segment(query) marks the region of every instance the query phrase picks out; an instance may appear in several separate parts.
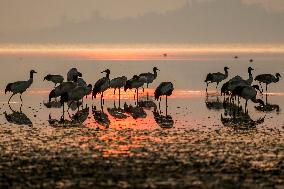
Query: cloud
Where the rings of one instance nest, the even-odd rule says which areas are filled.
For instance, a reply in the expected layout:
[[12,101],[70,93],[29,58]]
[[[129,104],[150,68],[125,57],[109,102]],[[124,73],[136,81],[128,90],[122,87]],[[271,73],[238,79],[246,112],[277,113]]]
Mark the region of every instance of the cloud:
[[242,0],[243,3],[250,5],[258,5],[262,6],[268,11],[284,11],[284,1],[282,0]]

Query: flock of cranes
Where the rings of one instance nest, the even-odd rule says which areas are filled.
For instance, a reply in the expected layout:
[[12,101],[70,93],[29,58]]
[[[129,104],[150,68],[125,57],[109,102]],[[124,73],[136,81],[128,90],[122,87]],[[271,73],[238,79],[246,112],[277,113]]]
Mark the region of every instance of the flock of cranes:
[[[125,92],[129,89],[135,89],[136,93],[137,105],[138,103],[138,90],[142,87],[144,92],[144,87],[145,83],[147,87],[157,78],[157,71],[159,71],[158,67],[154,67],[153,72],[143,73],[139,75],[135,75],[130,79],[128,81],[127,77],[123,76],[110,79],[110,71],[111,70],[107,69],[101,72],[107,74],[101,78],[92,86],[92,84],[87,84],[82,77],[83,74],[75,68],[70,69],[67,74],[67,81],[64,81],[64,77],[60,75],[54,75],[48,74],[43,79],[54,83],[54,88],[50,91],[49,96],[49,103],[53,99],[60,98],[60,102],[63,109],[63,115],[64,113],[64,103],[77,103],[78,111],[80,103],[82,104],[84,97],[91,94],[93,100],[99,93],[101,96],[101,105],[105,104],[104,103],[104,92],[110,88],[114,89],[114,95],[117,88],[119,91],[119,103],[120,101],[120,91],[123,87]],[[30,78],[26,81],[18,81],[13,83],[9,83],[6,87],[5,94],[8,92],[12,92],[12,94],[8,101],[8,105],[12,97],[17,94],[20,94],[20,98],[22,103],[22,94],[30,87],[33,82],[34,74],[38,72],[31,70],[30,73]],[[162,82],[156,89],[154,93],[156,100],[161,100],[161,96],[166,96],[166,108],[167,106],[167,96],[171,95],[174,89],[172,82]]]
[[[261,99],[257,99],[257,92],[258,90],[261,94],[263,93],[263,89],[262,84],[265,84],[266,88],[266,92],[268,91],[267,86],[272,83],[277,83],[279,80],[281,76],[278,72],[274,75],[270,74],[263,74],[257,75],[254,79],[251,71],[255,70],[251,67],[248,67],[248,72],[249,76],[248,79],[244,79],[241,77],[237,75],[227,81],[222,85],[221,90],[221,95],[225,95],[223,96],[229,95],[231,101],[233,97],[240,97],[244,99],[245,99],[245,109],[247,108],[247,104],[248,100],[250,100],[255,103],[260,103],[258,104],[264,105],[264,103]],[[207,85],[206,90],[207,93],[208,84],[212,83],[216,83],[216,90],[219,84],[219,83],[227,79],[229,74],[228,72],[229,68],[228,67],[224,67],[224,73],[216,72],[218,73],[211,73],[207,74],[205,81]],[[258,85],[252,85],[252,84],[254,80],[260,84]]]

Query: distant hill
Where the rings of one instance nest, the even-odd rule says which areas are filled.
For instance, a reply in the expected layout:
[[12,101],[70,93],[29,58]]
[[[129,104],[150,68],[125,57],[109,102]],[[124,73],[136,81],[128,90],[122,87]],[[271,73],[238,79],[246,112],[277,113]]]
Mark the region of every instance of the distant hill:
[[267,12],[263,7],[254,5],[245,5],[239,0],[230,1],[226,0],[213,0],[211,1],[205,1],[201,3],[194,3],[189,6],[186,6],[180,9],[162,14],[149,13],[135,18],[127,18],[115,20],[104,18],[95,13],[90,19],[83,22],[75,22],[67,20],[63,21],[59,26],[40,31],[2,36],[0,36],[0,42],[16,42],[23,43],[27,42],[40,43],[48,42],[51,43],[284,43],[284,13],[280,12]]

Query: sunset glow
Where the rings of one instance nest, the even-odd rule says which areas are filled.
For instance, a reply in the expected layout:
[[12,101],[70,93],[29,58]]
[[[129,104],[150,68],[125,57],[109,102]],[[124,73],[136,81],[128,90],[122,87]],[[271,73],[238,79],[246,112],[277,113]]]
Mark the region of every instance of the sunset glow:
[[[194,58],[196,56],[200,56],[224,54],[234,54],[238,53],[243,54],[262,54],[262,53],[284,55],[284,44],[250,44],[252,45],[244,44],[196,44],[186,45],[178,44],[164,45],[160,44],[154,45],[146,44],[142,45],[122,44],[105,45],[107,44],[95,45],[53,45],[49,44],[35,45],[19,45],[12,44],[8,45],[0,45],[0,55],[10,54],[13,55],[35,55],[58,56],[100,60],[186,60]],[[167,57],[163,55],[167,53]]]

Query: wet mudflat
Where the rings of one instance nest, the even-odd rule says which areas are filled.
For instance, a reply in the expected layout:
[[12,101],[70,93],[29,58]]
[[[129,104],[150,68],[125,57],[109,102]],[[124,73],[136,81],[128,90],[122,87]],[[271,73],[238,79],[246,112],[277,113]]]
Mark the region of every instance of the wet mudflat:
[[[0,84],[4,90],[6,83],[27,78],[26,72],[32,68],[38,71],[34,84],[23,96],[24,101],[22,105],[17,95],[8,106],[7,102],[9,97],[0,92],[0,188],[219,188],[284,188],[284,147],[283,80],[269,88],[269,93],[257,97],[266,102],[264,106],[248,102],[248,113],[244,109],[244,100],[238,103],[231,103],[217,92],[214,85],[209,87],[209,94],[205,94],[204,78],[208,72],[222,71],[224,66],[230,66],[229,78],[238,74],[247,79],[246,67],[251,66],[255,68],[254,76],[263,72],[273,73],[283,69],[283,54],[279,57],[260,55],[256,57],[256,61],[249,63],[251,56],[245,54],[238,60],[232,59],[232,55],[225,54],[221,56],[194,58],[172,59],[140,60],[138,65],[136,60],[102,60],[90,57],[86,58],[65,56],[19,55],[0,55],[0,62],[15,71],[0,69],[2,79]],[[76,106],[62,114],[62,107],[58,101],[48,102],[48,95],[53,86],[42,79],[45,75],[50,73],[66,75],[66,70],[75,67],[82,71],[87,82],[93,84],[101,77],[100,70],[111,68],[111,78],[124,75],[130,78],[135,74],[148,71],[154,66],[158,66],[161,71],[158,77],[144,93],[140,91],[138,102],[133,98],[135,91],[122,92],[122,100],[119,104],[117,98],[110,89],[105,95],[105,103],[102,108],[98,99],[85,98],[79,112]],[[166,110],[164,98],[160,105],[153,99],[153,90],[161,81],[173,81],[175,89],[173,94],[169,99],[169,106]],[[149,100],[145,96],[149,91]],[[269,62],[269,67],[264,68]],[[18,73],[19,69],[24,71]]]
[[46,127],[45,129],[26,126],[20,127],[2,126],[0,133],[1,140],[0,145],[1,152],[0,161],[0,187],[23,188],[84,188],[88,187],[99,188],[130,188],[134,187],[147,188],[177,188],[181,187],[204,188],[284,188],[284,134],[278,131],[236,130],[229,128],[213,131],[205,131],[177,129],[171,130],[157,129],[152,131],[146,130],[120,129],[122,130],[112,129],[101,130],[80,126],[65,128]]

